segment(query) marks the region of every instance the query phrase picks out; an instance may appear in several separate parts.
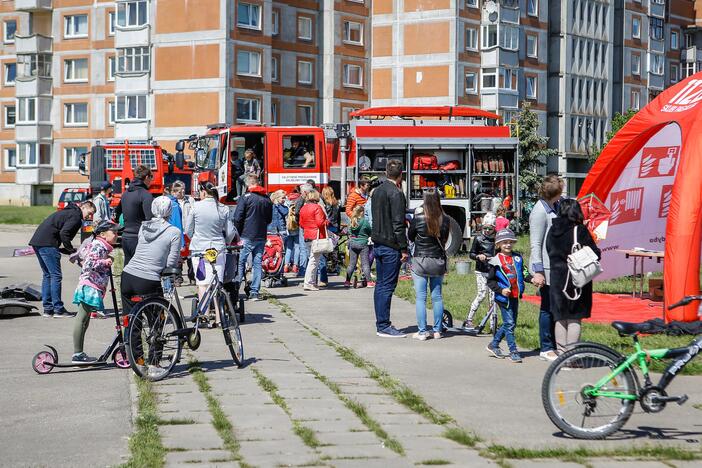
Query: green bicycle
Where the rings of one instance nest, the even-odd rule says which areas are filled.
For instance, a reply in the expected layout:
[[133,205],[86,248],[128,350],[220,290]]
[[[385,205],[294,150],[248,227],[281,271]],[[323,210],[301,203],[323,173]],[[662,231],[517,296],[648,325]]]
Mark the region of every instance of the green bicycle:
[[[667,403],[685,404],[688,395],[667,396],[666,389],[680,371],[699,353],[702,346],[702,336],[696,337],[688,346],[679,348],[644,350],[638,340],[639,333],[655,333],[649,323],[613,322],[612,325],[622,337],[632,337],[636,351],[627,357],[604,345],[586,342],[577,344],[553,362],[545,374],[542,386],[542,402],[549,419],[566,434],[579,439],[602,439],[621,429],[630,417],[637,401],[646,413],[657,413],[663,410]],[[672,359],[656,385],[651,382],[647,359],[659,360]],[[702,295],[686,297],[668,308],[670,309],[702,300]],[[634,368],[638,364],[645,380],[643,387]]]

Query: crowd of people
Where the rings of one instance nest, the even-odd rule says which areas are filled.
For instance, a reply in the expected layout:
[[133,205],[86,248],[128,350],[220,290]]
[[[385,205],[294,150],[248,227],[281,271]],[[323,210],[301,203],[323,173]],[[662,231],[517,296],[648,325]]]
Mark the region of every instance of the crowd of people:
[[[263,257],[268,235],[279,236],[284,246],[282,271],[302,277],[302,289],[313,293],[327,286],[330,266],[343,228],[347,229],[349,262],[344,275],[345,288],[353,283],[372,288],[377,336],[387,338],[407,337],[391,323],[391,305],[402,265],[409,262],[416,298],[417,332],[411,336],[421,341],[442,338],[444,313],[442,287],[449,264],[445,247],[450,231],[449,218],[442,209],[438,190],[430,188],[423,191],[423,200],[407,227],[402,165],[400,160],[388,160],[384,178],[377,180],[362,179],[347,197],[343,209],[330,185],[319,191],[313,179],[287,193],[281,189],[269,194],[261,184],[253,153],[245,152],[236,209],[221,204],[219,191],[211,182],[199,183],[199,201],[185,194],[185,185],[178,180],[165,188],[164,195],[154,198],[148,189],[154,176],[147,166],[137,166],[132,180],[113,213],[109,201],[112,185],[104,182],[97,197],[80,205],[72,204],[48,217],[36,231],[29,244],[35,249],[42,272],[43,316],[72,317],[61,300],[61,253],[69,253],[81,263],[81,274],[73,301],[79,310],[74,330],[74,362],[83,363],[95,360],[84,353],[83,344],[90,317],[104,315],[103,299],[112,265],[111,252],[121,231],[124,265],[120,285],[124,314],[130,314],[134,297],[161,294],[161,271],[186,266],[188,279],[195,284],[201,297],[216,273],[224,283],[225,271],[236,268],[236,285],[242,283],[249,264],[251,273],[248,300],[260,301]],[[589,317],[592,304],[592,284],[588,284],[574,296],[568,280],[567,258],[575,243],[592,248],[599,258],[600,253],[583,221],[583,214],[577,201],[562,198],[563,182],[555,175],[547,175],[542,182],[538,200],[530,215],[530,265],[513,248],[517,241],[503,210],[486,214],[468,252],[474,262],[477,292],[462,327],[473,330],[476,312],[485,298],[499,306],[502,324],[487,349],[492,356],[522,362],[515,340],[519,303],[528,281],[538,288],[541,299],[539,322],[540,358],[551,361],[580,338],[580,320]],[[214,270],[194,263],[184,253],[201,254],[210,248],[219,252]],[[76,250],[71,242],[84,222],[93,218],[93,235]],[[237,243],[242,247],[235,266],[225,246]],[[428,326],[426,304],[428,296],[432,301],[433,321]],[[504,338],[510,350],[505,355],[499,345]],[[217,310],[212,327],[220,322]]]

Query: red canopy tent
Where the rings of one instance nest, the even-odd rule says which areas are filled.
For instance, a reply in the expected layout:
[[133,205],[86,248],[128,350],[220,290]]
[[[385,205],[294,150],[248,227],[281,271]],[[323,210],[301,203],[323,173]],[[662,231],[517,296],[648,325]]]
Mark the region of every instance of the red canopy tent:
[[[599,244],[603,251],[603,264],[605,272],[610,277],[625,274],[630,267],[616,250],[637,247],[654,250],[665,250],[664,271],[665,305],[673,304],[686,295],[698,294],[700,290],[700,249],[702,238],[702,73],[697,73],[663,92],[629,121],[606,146],[588,175],[580,192],[581,197],[592,193],[602,200],[612,213],[606,239]],[[666,320],[697,321],[697,303],[666,312]]]

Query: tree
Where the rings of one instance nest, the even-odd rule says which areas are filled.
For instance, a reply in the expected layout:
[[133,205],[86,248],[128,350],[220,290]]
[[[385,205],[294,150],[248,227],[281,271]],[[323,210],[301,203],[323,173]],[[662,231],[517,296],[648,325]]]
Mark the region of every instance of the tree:
[[605,140],[602,146],[598,147],[593,144],[589,153],[589,158],[590,163],[594,163],[597,159],[604,148],[608,143],[616,134],[638,111],[633,109],[629,109],[623,114],[616,112],[611,123],[611,130],[605,133]]
[[536,113],[531,110],[531,105],[527,102],[523,102],[521,111],[517,120],[517,136],[519,140],[520,153],[519,162],[519,185],[523,194],[530,198],[536,198],[541,177],[538,173],[539,168],[545,166],[548,158],[558,155],[558,151],[547,147],[548,138],[539,134],[540,121]]

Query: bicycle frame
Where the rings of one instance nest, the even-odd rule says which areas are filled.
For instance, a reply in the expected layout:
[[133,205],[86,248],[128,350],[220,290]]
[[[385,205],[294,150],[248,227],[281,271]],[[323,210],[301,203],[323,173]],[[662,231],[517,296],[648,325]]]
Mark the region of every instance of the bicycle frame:
[[642,348],[637,336],[633,336],[635,352],[630,355],[609,374],[597,382],[590,388],[582,392],[588,397],[604,397],[635,401],[640,397],[634,394],[612,391],[604,391],[600,390],[603,386],[637,363],[644,376],[645,387],[652,386],[647,359],[660,360],[678,358],[669,365],[664,372],[657,386],[664,390],[672,381],[680,370],[684,368],[700,351],[702,344],[702,336],[695,338],[688,346],[680,348],[666,348],[647,350]]

